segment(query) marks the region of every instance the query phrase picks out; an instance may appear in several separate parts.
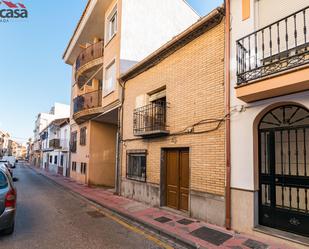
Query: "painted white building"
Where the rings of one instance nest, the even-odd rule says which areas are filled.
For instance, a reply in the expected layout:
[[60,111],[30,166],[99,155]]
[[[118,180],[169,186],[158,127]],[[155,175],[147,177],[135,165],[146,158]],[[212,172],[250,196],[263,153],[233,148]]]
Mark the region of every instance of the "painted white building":
[[70,106],[65,104],[57,103],[56,102],[48,113],[46,113],[42,112],[37,115],[35,123],[34,135],[33,144],[32,164],[39,167],[43,165],[41,159],[41,146],[42,148],[40,136],[41,133],[53,120],[63,118],[68,118],[70,115]]
[[52,172],[60,174],[64,176],[68,176],[69,172],[68,167],[69,169],[69,147],[70,131],[69,118],[64,118],[60,119],[57,119],[51,122],[48,127],[43,130],[40,135],[42,148],[42,168]]
[[309,153],[305,153],[309,145],[309,47],[309,2],[305,0],[231,0],[230,12],[231,16],[231,41],[230,45],[231,61],[230,77],[231,81],[231,176],[232,198],[232,228],[237,231],[256,235],[268,239],[274,239],[274,235],[283,239],[277,239],[283,243],[296,248],[306,248],[302,245],[291,241],[304,241],[309,235]]
[[2,156],[7,155],[9,147],[10,134],[4,131],[1,131],[0,129],[0,156]]

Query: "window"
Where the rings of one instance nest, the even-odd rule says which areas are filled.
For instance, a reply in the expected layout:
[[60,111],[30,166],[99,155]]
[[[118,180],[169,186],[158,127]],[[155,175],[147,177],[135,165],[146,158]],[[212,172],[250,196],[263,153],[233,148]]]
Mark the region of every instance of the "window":
[[72,162],[72,171],[75,171],[76,173],[76,162]]
[[73,132],[71,134],[71,147],[70,145],[71,149],[70,147],[72,153],[76,153],[77,149],[77,131]]
[[61,155],[60,162],[60,166],[63,166],[64,161],[64,157],[65,156]]
[[114,36],[117,32],[117,5],[116,5],[110,15],[108,16],[107,21],[107,30],[106,41],[109,42]]
[[54,158],[54,164],[57,164],[57,161],[58,157],[56,155]]
[[86,145],[86,141],[87,129],[88,128],[84,127],[80,129],[80,145]]
[[135,151],[137,152],[129,152],[127,155],[127,178],[130,179],[145,182],[146,180],[146,151],[139,151],[141,152]]
[[49,162],[52,163],[52,156],[49,157]]
[[86,174],[87,168],[87,164],[85,163],[81,163],[81,174]]
[[1,172],[0,173],[0,189],[3,189],[7,187],[8,185],[7,179],[5,175]]
[[108,95],[110,93],[115,90],[116,76],[116,67],[115,60],[106,68],[105,72],[104,89],[104,95]]

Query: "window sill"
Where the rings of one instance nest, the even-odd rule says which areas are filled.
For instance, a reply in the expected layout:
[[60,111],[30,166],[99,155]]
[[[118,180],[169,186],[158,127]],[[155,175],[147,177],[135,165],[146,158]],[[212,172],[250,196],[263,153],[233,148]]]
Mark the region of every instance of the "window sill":
[[111,42],[117,34],[117,33],[118,32],[114,33],[112,37],[110,37],[110,40],[109,38],[105,45],[106,48],[109,44],[110,42],[111,44]]
[[126,179],[129,180],[142,183],[146,183],[146,179],[140,179],[127,176]]
[[103,92],[103,98],[104,98],[110,95],[116,91],[114,90],[111,91],[106,93]]

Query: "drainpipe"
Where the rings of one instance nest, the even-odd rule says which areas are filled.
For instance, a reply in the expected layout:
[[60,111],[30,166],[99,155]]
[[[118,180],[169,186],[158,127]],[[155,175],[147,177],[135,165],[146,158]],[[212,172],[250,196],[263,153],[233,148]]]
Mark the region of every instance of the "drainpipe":
[[[226,111],[225,109],[226,114],[230,114],[230,0],[225,0],[225,57],[225,105]],[[225,223],[226,229],[231,230],[231,148],[230,129],[231,131],[230,124],[230,115],[228,115],[225,123],[226,135],[226,221]]]
[[120,141],[120,126],[119,128],[120,120],[120,114],[121,108],[122,107],[118,108],[118,122],[117,126],[116,143],[116,164],[115,181],[115,194],[120,195],[120,171],[119,167],[120,163],[119,161],[120,155],[119,157]]
[[123,129],[123,113],[124,93],[124,82],[120,79],[118,80],[121,91],[121,104],[119,108],[118,109],[118,124],[117,139],[116,144],[117,142],[116,149],[116,179],[115,190],[116,194],[120,195],[121,193],[121,174],[122,154],[122,146],[121,148]]

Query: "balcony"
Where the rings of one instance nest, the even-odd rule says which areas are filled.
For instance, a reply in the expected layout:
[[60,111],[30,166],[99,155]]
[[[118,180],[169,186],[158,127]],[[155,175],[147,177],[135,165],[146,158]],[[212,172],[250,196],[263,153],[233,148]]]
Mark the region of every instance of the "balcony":
[[308,78],[309,49],[309,36],[308,32],[309,10],[309,6],[303,9],[252,33],[236,41],[237,77],[237,82],[236,93],[239,98],[247,102],[288,94],[301,91],[308,89]]
[[60,139],[51,139],[49,142],[49,148],[52,149],[60,149],[61,148],[60,143]]
[[89,46],[82,51],[79,55],[76,60],[75,67],[75,78],[77,82],[80,87],[85,84],[90,77],[94,73],[99,70],[100,67],[103,63],[104,45],[104,41],[100,41]]
[[101,107],[102,101],[102,89],[101,89],[94,91],[84,94],[78,96],[74,99],[73,100],[73,117],[77,123],[82,122],[86,120],[92,116],[92,112],[97,108]]
[[170,134],[166,126],[166,102],[154,102],[150,104],[139,108],[134,110],[134,116],[133,133],[135,136],[150,137],[155,137],[162,136]]

